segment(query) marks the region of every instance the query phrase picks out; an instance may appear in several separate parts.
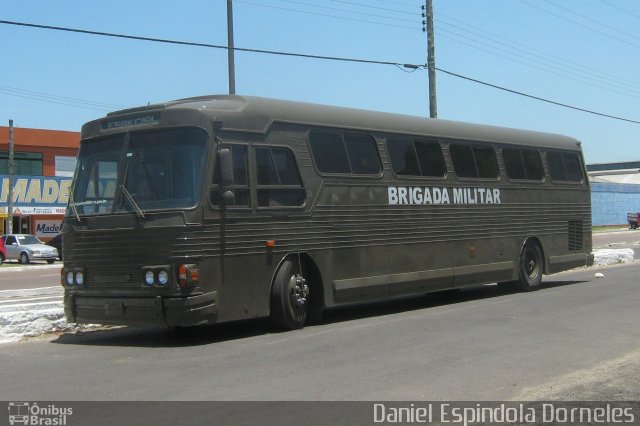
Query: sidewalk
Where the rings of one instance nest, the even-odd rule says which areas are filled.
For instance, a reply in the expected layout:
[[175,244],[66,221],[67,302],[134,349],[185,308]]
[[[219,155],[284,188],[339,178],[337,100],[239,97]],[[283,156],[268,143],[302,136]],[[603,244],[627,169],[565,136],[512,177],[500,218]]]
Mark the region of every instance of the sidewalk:
[[26,336],[34,336],[57,331],[69,331],[74,329],[76,325],[68,324],[65,319],[62,296],[64,291],[62,286],[31,289],[5,290],[0,292],[0,343],[17,341]]

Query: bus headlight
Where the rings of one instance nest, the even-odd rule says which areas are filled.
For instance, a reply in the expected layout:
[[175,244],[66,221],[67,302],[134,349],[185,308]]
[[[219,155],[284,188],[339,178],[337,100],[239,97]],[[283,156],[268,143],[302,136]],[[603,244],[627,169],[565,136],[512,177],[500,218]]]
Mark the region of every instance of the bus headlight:
[[169,280],[169,273],[164,269],[163,269],[158,272],[158,284],[162,286],[164,286],[168,284]]
[[155,281],[155,275],[153,271],[151,270],[146,270],[144,278],[145,282],[146,286],[150,286],[154,285]]
[[170,265],[155,265],[151,266],[145,266],[142,268],[143,282],[143,288],[158,287],[164,287],[171,283],[171,273],[172,269]]
[[62,269],[61,273],[62,277],[62,281],[65,286],[71,288],[75,286],[80,286],[78,287],[84,286],[84,269],[77,269],[73,268],[71,269]]

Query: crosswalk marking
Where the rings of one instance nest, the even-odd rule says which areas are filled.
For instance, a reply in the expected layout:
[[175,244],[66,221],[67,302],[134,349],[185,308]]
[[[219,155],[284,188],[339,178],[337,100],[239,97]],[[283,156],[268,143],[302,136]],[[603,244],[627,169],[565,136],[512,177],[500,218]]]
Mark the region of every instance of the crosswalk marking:
[[8,305],[25,302],[42,301],[52,300],[53,301],[60,301],[63,299],[59,296],[43,296],[41,297],[18,298],[4,299],[0,299],[0,305]]

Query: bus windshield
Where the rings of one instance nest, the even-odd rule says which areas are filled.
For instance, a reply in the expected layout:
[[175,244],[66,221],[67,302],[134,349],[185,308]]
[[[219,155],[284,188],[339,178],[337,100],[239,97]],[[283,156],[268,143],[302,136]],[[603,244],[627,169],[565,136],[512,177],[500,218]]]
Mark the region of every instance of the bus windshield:
[[74,185],[67,215],[87,215],[136,212],[140,215],[147,211],[158,210],[191,208],[199,203],[206,160],[206,148],[207,136],[204,131],[191,128],[176,129],[118,135],[102,139],[84,142],[80,148]]

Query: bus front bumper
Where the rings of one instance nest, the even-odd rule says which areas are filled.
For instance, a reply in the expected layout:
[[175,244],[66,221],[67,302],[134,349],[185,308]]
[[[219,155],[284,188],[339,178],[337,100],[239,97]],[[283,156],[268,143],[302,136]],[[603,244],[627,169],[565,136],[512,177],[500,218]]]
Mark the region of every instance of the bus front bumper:
[[151,297],[98,297],[75,294],[65,294],[64,303],[65,316],[68,322],[72,323],[122,325],[147,325],[190,326],[216,322],[218,311],[218,298],[217,291],[200,295],[185,297],[165,297],[161,296]]

